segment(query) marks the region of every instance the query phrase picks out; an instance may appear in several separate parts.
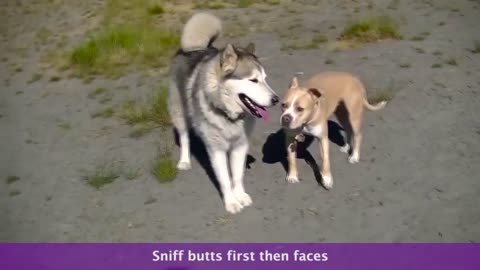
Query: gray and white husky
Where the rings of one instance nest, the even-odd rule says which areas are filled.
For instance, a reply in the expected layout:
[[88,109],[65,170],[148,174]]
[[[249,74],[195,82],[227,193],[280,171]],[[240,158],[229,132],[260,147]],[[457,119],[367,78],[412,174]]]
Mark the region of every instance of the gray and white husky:
[[170,77],[169,96],[169,111],[172,122],[178,133],[180,145],[180,158],[176,168],[187,171],[191,166],[189,130],[193,130],[202,140],[206,147],[212,167],[220,186],[226,211],[230,213],[237,213],[252,203],[251,197],[245,192],[243,181],[246,158],[249,147],[248,138],[254,126],[255,118],[269,118],[265,108],[275,105],[279,100],[278,96],[269,86],[266,81],[266,74],[262,65],[257,58],[254,51],[254,46],[251,42],[246,48],[237,48],[229,43],[222,49],[215,48],[212,44],[222,31],[222,24],[218,18],[208,13],[197,13],[188,20],[184,27],[181,39],[181,48],[173,58]]

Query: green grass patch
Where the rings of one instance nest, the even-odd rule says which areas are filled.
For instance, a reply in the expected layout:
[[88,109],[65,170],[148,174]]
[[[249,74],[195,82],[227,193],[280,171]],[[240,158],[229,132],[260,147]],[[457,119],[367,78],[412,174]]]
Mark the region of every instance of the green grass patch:
[[53,76],[48,80],[51,82],[57,82],[61,80],[62,78],[59,76],[55,75]]
[[[249,0],[227,1],[218,0],[208,1],[202,0],[198,0],[193,2],[196,9],[216,9],[233,8],[237,7],[238,8],[248,8],[256,4],[273,5],[279,5],[281,0],[263,0],[259,1]],[[261,9],[261,5],[259,11],[262,12],[271,11],[269,10]]]
[[379,40],[390,39],[401,39],[402,37],[399,32],[399,28],[397,24],[394,20],[389,17],[385,16],[381,16],[379,17],[369,18],[350,23],[346,27],[343,31],[340,37],[341,40],[353,40],[361,42],[374,42]]
[[99,101],[100,104],[105,104],[109,102],[113,99],[113,95],[111,94],[105,94]]
[[339,52],[349,50],[358,47],[360,43],[354,41],[348,40],[338,40],[334,42],[333,42],[329,50],[333,51],[334,52]]
[[170,119],[169,114],[167,109],[168,103],[167,105],[168,99],[168,89],[165,87],[160,87],[156,92],[153,97],[150,108],[150,113],[153,120],[157,124],[162,127],[165,127],[170,125]]
[[[82,80],[84,84],[89,84],[95,80],[95,77],[93,75],[89,75],[89,76],[84,77],[83,80]],[[73,78],[77,76],[74,74],[70,74],[70,78]]]
[[445,61],[446,64],[453,66],[458,66],[458,63],[456,59],[452,57],[451,57],[446,60]]
[[127,180],[134,180],[141,176],[142,174],[141,170],[139,169],[128,169],[128,170],[124,172],[124,175]]
[[104,104],[109,102],[112,101],[113,97],[113,94],[108,92],[108,90],[102,87],[99,87],[94,90],[90,91],[90,93],[88,93],[88,98],[94,99],[101,98],[97,101],[101,104]]
[[328,38],[324,35],[320,34],[318,34],[314,36],[311,41],[311,44],[317,45],[328,42]]
[[20,177],[12,175],[6,177],[6,182],[7,184],[11,184],[20,180]]
[[127,66],[132,65],[143,67],[165,67],[174,50],[179,46],[179,37],[177,33],[159,29],[139,28],[117,26],[108,29],[78,47],[71,53],[70,60],[73,66],[82,74],[102,74],[115,77],[125,71]]
[[107,89],[103,88],[104,87],[101,87],[97,88],[89,93],[88,96],[90,98],[94,98],[100,95],[102,95],[107,92]]
[[103,16],[99,30],[91,34],[80,44],[68,53],[69,65],[77,76],[102,75],[109,77],[118,77],[124,74],[128,69],[145,69],[165,67],[179,45],[179,31],[177,24],[171,24],[161,16],[150,16],[154,14],[161,14],[167,12],[161,4],[153,4],[147,0],[132,0],[128,1],[116,0],[107,0],[103,12]]
[[238,2],[238,7],[243,8],[249,7],[254,4],[260,4],[276,6],[276,5],[280,5],[281,1],[279,0],[263,0],[259,1],[249,0],[241,0],[239,1]]
[[13,190],[9,192],[9,196],[12,197],[13,197],[17,196],[21,194],[21,191],[17,190]]
[[44,45],[48,43],[49,40],[53,33],[49,30],[43,27],[36,33],[35,37],[36,39],[40,44],[40,45]]
[[59,122],[58,127],[64,130],[71,130],[72,127],[71,126],[69,123],[60,123]]
[[140,124],[135,126],[131,132],[129,133],[129,137],[132,138],[136,139],[142,137],[147,134],[152,130],[155,129],[156,126],[150,123],[146,123],[144,124]]
[[163,150],[158,157],[153,163],[152,168],[152,173],[157,179],[160,183],[164,183],[173,181],[176,177],[177,174],[176,165],[172,158],[170,150]]
[[280,0],[264,0],[260,1],[250,0],[241,0],[237,1],[237,7],[240,8],[247,8],[255,4],[261,4],[274,5],[278,5],[280,4]]
[[133,125],[148,122],[153,120],[151,117],[150,108],[149,104],[141,104],[137,103],[133,100],[128,100],[124,103],[123,108],[121,114],[121,118],[123,118],[127,123],[128,124]]
[[115,112],[113,108],[111,107],[109,107],[94,113],[94,114],[91,115],[92,118],[99,118],[97,117],[104,118],[109,118],[113,116]]
[[157,15],[162,14],[166,11],[165,10],[162,5],[157,4],[155,4],[149,7],[148,8],[148,13],[153,15]]
[[28,82],[30,84],[40,80],[42,78],[42,74],[36,73],[35,74],[34,73]]
[[240,8],[246,8],[256,3],[255,2],[254,0],[239,0],[237,6]]
[[263,2],[263,3],[271,5],[278,5],[282,2],[279,0],[265,0],[261,2]]
[[319,48],[321,44],[328,42],[328,38],[325,36],[321,34],[315,34],[309,41],[305,41],[299,38],[295,39],[291,39],[286,42],[282,48],[283,50],[287,50],[289,49],[293,50],[310,49],[315,49]]
[[414,36],[410,39],[413,41],[421,41],[425,40],[425,36],[424,36],[418,35],[420,36]]
[[410,68],[411,66],[411,64],[409,63],[400,63],[399,66],[401,68]]
[[222,1],[219,0],[215,1],[205,1],[199,0],[201,1],[196,1],[194,6],[198,9],[223,9],[227,7],[227,4]]
[[134,131],[129,135],[132,137],[139,137],[147,133],[151,130],[158,127],[163,128],[170,126],[170,119],[167,107],[168,97],[168,91],[166,87],[162,86],[157,89],[147,102],[138,103],[132,100],[129,100],[124,103],[120,117],[126,121],[129,125],[138,125]]
[[431,68],[438,69],[436,68],[441,68],[443,65],[439,63],[436,63],[432,64]]
[[300,9],[295,6],[293,2],[289,2],[288,4],[284,5],[283,6],[283,10],[284,8],[285,12],[292,14],[296,14],[301,12]]
[[99,166],[90,174],[84,177],[88,184],[98,190],[99,189],[105,186],[114,182],[120,175],[121,174],[117,173],[115,169],[109,166]]
[[417,48],[419,47],[415,48],[416,52],[422,54],[426,53],[424,52],[426,51],[422,48]]

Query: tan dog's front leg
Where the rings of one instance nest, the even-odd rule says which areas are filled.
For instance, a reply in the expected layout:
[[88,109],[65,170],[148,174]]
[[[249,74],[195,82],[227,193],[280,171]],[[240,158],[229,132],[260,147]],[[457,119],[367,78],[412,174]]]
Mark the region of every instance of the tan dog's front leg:
[[297,142],[294,135],[293,137],[291,134],[287,134],[286,137],[287,154],[288,164],[288,170],[286,178],[287,183],[298,183],[299,181],[297,167],[296,159],[297,153]]
[[322,136],[320,139],[320,151],[322,159],[322,182],[323,186],[327,189],[331,189],[333,185],[333,179],[331,175],[330,167],[329,150],[329,141],[328,136]]

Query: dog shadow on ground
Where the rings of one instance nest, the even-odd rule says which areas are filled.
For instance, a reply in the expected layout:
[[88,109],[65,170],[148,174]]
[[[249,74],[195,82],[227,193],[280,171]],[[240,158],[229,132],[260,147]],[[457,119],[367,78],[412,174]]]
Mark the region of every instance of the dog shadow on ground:
[[[200,165],[205,171],[209,178],[209,179],[222,197],[220,186],[213,169],[204,143],[195,133],[194,131],[189,131],[190,141],[190,148],[192,157],[195,158]],[[249,169],[251,168],[251,164],[257,160],[252,156],[247,154],[246,164],[246,168]],[[175,128],[173,129],[175,141],[175,143],[179,148],[179,138],[178,133]]]
[[[285,135],[283,129],[279,129],[278,131],[269,135],[262,149],[263,156],[262,161],[269,164],[281,163],[286,173],[288,171],[287,150],[286,152]],[[305,141],[298,143],[297,150],[297,159],[303,159],[310,166],[314,173],[315,178],[318,183],[321,184],[321,177],[320,168],[315,159],[308,150],[308,148],[314,140],[314,138],[310,136],[305,136]],[[328,121],[329,140],[338,146],[342,146],[346,143],[341,133],[343,129],[339,124],[333,121]]]

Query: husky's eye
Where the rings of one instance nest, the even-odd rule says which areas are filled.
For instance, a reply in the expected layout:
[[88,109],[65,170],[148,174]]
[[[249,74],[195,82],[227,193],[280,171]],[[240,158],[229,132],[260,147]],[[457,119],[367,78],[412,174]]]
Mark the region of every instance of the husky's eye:
[[304,108],[300,107],[296,107],[296,111],[299,112],[303,112],[304,110]]
[[250,79],[250,81],[254,83],[258,83],[258,79]]

